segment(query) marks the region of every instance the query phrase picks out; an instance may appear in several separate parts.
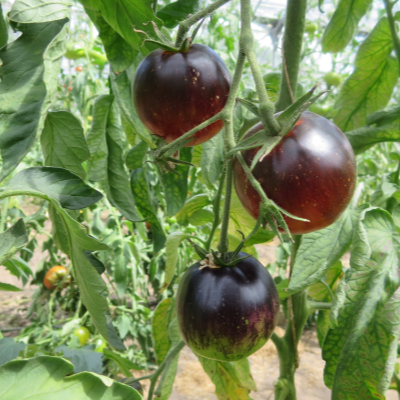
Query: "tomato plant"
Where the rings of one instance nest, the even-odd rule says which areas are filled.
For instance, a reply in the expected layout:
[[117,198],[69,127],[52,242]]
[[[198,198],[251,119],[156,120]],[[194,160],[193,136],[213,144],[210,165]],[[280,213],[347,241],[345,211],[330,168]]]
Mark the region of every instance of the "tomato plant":
[[70,276],[68,276],[68,269],[63,266],[52,266],[46,273],[44,277],[43,283],[46,288],[50,290],[53,290],[57,288],[61,281],[62,283],[63,281],[63,287],[65,287],[69,285],[71,280]]
[[[159,49],[146,56],[137,69],[133,85],[133,95],[134,103],[140,118],[150,132],[165,139],[168,144],[216,114],[224,107],[229,91],[231,80],[230,74],[224,63],[217,53],[208,47],[200,44],[194,44],[185,52],[169,52]],[[217,134],[223,128],[223,120],[218,120],[195,134],[195,138],[186,145],[193,146],[203,143]]]
[[[331,121],[310,112],[304,112],[294,127],[264,159],[258,162],[253,171],[254,177],[258,180],[267,196],[288,212],[296,216],[310,220],[306,222],[284,216],[292,234],[304,234],[327,227],[339,218],[349,203],[355,190],[356,178],[356,164],[354,154],[350,143],[343,133]],[[249,181],[240,165],[236,161],[235,166],[235,187],[239,198],[244,206],[254,218],[258,218],[260,201],[260,197]],[[249,166],[260,148],[255,148],[244,152],[244,158]],[[258,124],[248,133],[249,137],[263,128],[262,124]]]
[[278,293],[274,282],[269,273],[259,261],[245,253],[240,252],[238,258],[250,257],[236,263],[233,267],[203,267],[200,262],[193,264],[185,273],[182,279],[177,296],[177,310],[180,329],[183,338],[189,347],[196,353],[204,357],[224,361],[237,361],[250,355],[264,345],[271,335],[276,325],[279,306]]
[[84,346],[87,342],[90,336],[90,331],[84,326],[80,326],[82,327],[77,328],[73,333],[78,339],[81,346]]

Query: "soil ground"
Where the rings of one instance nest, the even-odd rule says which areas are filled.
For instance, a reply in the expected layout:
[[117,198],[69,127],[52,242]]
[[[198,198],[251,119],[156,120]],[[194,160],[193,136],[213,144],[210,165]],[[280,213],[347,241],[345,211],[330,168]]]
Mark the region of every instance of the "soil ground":
[[[321,353],[316,336],[315,330],[305,331],[299,345],[300,366],[296,373],[296,384],[299,400],[330,400],[330,390],[323,384],[323,374],[324,362],[321,357]],[[214,391],[214,386],[209,378],[203,370],[198,360],[188,347],[185,347],[181,353],[178,366],[178,372],[175,382],[171,400],[217,400]],[[258,391],[250,393],[253,400],[273,400],[273,384],[279,376],[279,362],[275,348],[270,340],[264,347],[249,357],[253,377],[257,385]],[[25,317],[35,288],[28,284],[23,291],[18,293],[0,292],[0,329],[25,326],[30,323]],[[266,245],[257,246],[260,260],[264,265],[275,260],[276,240]],[[4,267],[0,267],[0,281],[21,287],[20,282],[6,271]],[[39,245],[31,262],[32,269],[40,260],[42,255]],[[388,391],[386,400],[398,400],[399,398],[395,391]],[[11,330],[4,332],[4,336],[16,336],[20,330]],[[278,335],[282,335],[284,329],[277,327],[276,331]],[[47,237],[38,238],[40,244]],[[142,382],[146,392],[147,389],[146,381]],[[349,262],[345,257],[344,262]]]

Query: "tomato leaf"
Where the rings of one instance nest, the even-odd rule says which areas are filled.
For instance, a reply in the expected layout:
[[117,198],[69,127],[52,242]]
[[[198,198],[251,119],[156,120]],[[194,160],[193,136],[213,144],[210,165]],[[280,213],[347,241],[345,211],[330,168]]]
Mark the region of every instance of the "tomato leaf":
[[224,154],[223,135],[220,133],[215,136],[209,140],[202,144],[201,163],[200,161],[201,168],[201,172],[204,182],[210,189],[214,189],[214,184],[217,180],[222,172],[224,160]]
[[21,278],[23,285],[26,285],[29,279],[33,274],[32,270],[30,269],[29,265],[25,260],[18,256],[14,256],[14,257],[9,259],[5,262],[3,264],[10,273],[15,276],[19,278]]
[[338,5],[324,33],[322,40],[322,46],[323,52],[331,52],[336,53],[344,49],[351,40],[358,26],[358,23],[365,14],[372,3],[372,0],[340,0]]
[[149,133],[140,120],[133,105],[132,88],[130,76],[128,76],[128,72],[132,75],[134,71],[131,67],[127,70],[119,74],[111,73],[110,77],[112,89],[115,96],[116,102],[120,111],[123,126],[126,135],[131,145],[135,145],[135,135],[139,136],[141,140],[145,141],[152,148],[156,148],[152,141]]
[[81,164],[89,158],[90,154],[86,142],[81,122],[71,113],[63,111],[48,113],[40,140],[41,140],[42,150],[46,167],[47,166],[59,167],[67,169],[81,178],[85,179],[86,175],[85,171]]
[[179,0],[168,4],[157,12],[157,17],[161,19],[164,23],[165,27],[171,29],[175,27],[182,21],[187,18],[189,14],[193,14],[200,9],[200,0]]
[[176,216],[177,222],[181,225],[187,225],[189,217],[197,210],[200,210],[210,204],[209,200],[208,195],[204,194],[200,194],[192,197],[188,199],[182,209],[178,212]]
[[335,223],[323,229],[304,235],[299,249],[297,255],[292,275],[288,289],[289,295],[303,290],[309,286],[320,281],[325,275],[327,270],[339,260],[350,246],[352,241],[354,225],[354,214],[348,209]]
[[219,400],[251,400],[249,393],[251,390],[256,391],[256,386],[250,372],[250,367],[247,358],[233,363],[228,362],[224,362],[208,359],[198,356],[198,358],[203,367],[204,371],[209,375],[216,388],[215,392]]
[[99,11],[94,11],[89,9],[85,9],[86,12],[99,31],[99,36],[101,39],[105,49],[107,57],[110,63],[112,70],[116,73],[120,73],[124,71],[133,63],[139,52],[139,51],[135,49],[119,34],[108,24]]
[[10,20],[21,23],[36,23],[47,22],[69,18],[71,2],[70,0],[58,1],[52,1],[32,0],[24,0],[26,1],[17,0],[14,3],[9,15]]
[[41,356],[26,360],[18,360],[12,361],[0,367],[0,396],[2,400],[23,400],[35,397],[44,400],[53,399],[56,392],[58,398],[73,399],[84,399],[88,397],[88,392],[98,400],[110,400],[114,399],[123,400],[143,400],[142,396],[134,389],[126,385],[114,381],[107,377],[87,372],[83,372],[69,376],[73,371],[73,365],[68,361],[59,357]]
[[108,349],[104,349],[103,351],[104,357],[105,359],[109,359],[114,361],[118,366],[125,377],[132,377],[132,372],[131,374],[130,370],[141,370],[145,369],[143,368],[117,353],[112,351]]
[[3,14],[1,2],[0,3],[0,48],[7,44],[8,40],[8,25],[4,17],[4,14]]
[[[28,23],[20,23],[16,27],[22,34],[19,38],[0,49],[0,57],[2,64],[0,71],[0,113],[2,117],[0,121],[0,149],[3,162],[0,181],[12,172],[34,144],[36,134],[41,132],[47,111],[57,90],[57,82],[61,58],[65,51],[65,40],[67,32],[66,24],[67,18],[53,22],[48,22],[36,24]],[[25,62],[20,62],[21,58]]]
[[22,342],[15,342],[13,338],[5,337],[7,338],[4,338],[0,339],[0,366],[5,364],[10,361],[13,360],[18,357],[20,352],[24,350],[26,348],[26,344]]
[[4,232],[0,234],[0,266],[16,253],[20,250],[28,243],[29,239],[25,224],[22,218],[21,218],[11,227]]
[[324,378],[327,386],[332,388],[332,399],[339,399],[339,393],[357,393],[360,399],[383,399],[393,373],[394,362],[397,357],[397,339],[400,332],[399,294],[394,292],[398,286],[398,271],[399,263],[396,249],[393,241],[394,225],[390,214],[384,210],[376,208],[367,208],[362,212],[355,230],[350,262],[351,266],[340,283],[334,305],[331,311],[331,327],[324,342],[323,357],[326,363]]
[[102,354],[94,351],[94,345],[87,345],[81,348],[77,349],[71,349],[64,345],[60,345],[53,350],[56,352],[62,352],[65,358],[69,359],[73,363],[74,367],[74,373],[77,373],[85,371],[92,372],[99,374],[103,373],[102,372]]
[[134,197],[129,189],[129,178],[124,166],[123,157],[124,145],[120,133],[120,128],[114,103],[114,96],[110,95],[104,95],[97,98],[94,105],[92,127],[88,135],[87,140],[90,151],[90,157],[88,164],[89,178],[93,181],[100,182],[107,195],[112,205],[116,207],[126,218],[132,221],[138,221],[142,220],[136,210]]
[[149,187],[144,169],[140,167],[139,169],[133,170],[131,174],[131,188],[138,210],[149,223],[153,232],[152,239],[155,253],[156,252],[160,251],[164,246],[166,239],[164,229],[158,218],[156,211],[153,208],[153,202],[150,196]]
[[13,285],[5,283],[0,282],[0,291],[4,291],[15,292],[21,291],[23,290]]
[[8,190],[25,190],[38,192],[58,201],[62,207],[72,210],[77,210],[85,208],[95,203],[103,197],[100,192],[85,184],[81,178],[67,170],[62,168],[50,167],[33,167],[21,171],[10,180],[7,186]]
[[127,154],[125,162],[127,167],[132,170],[133,169],[141,168],[143,165],[145,157],[147,153],[149,147],[147,143],[146,142],[142,140],[132,148],[131,148]]
[[[188,185],[189,165],[176,164],[174,170],[176,173],[171,172],[167,173],[159,170],[159,177],[163,186],[166,205],[167,216],[174,216],[181,210],[185,203],[187,197]],[[182,161],[191,162],[192,154],[192,148],[190,147],[180,149],[180,158]]]
[[399,76],[398,61],[390,54],[393,50],[393,43],[389,25],[387,18],[383,16],[365,40],[360,46],[356,56],[354,71],[342,86],[338,97],[335,104],[335,108],[339,110],[334,119],[335,124],[344,131],[353,130],[365,125],[367,116],[376,111],[386,106],[390,98]]
[[175,274],[176,266],[178,259],[178,251],[179,247],[182,242],[187,236],[187,234],[180,232],[173,232],[167,237],[166,244],[166,262],[164,282],[159,292],[163,292],[167,288],[171,282]]

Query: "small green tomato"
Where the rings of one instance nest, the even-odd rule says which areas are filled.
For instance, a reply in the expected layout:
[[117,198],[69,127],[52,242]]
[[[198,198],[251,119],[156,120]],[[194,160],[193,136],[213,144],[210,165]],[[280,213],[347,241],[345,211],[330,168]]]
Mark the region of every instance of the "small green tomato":
[[336,87],[340,85],[342,81],[342,76],[337,73],[333,71],[329,71],[331,72],[326,73],[324,77],[324,80],[328,86],[332,86]]
[[98,339],[97,341],[96,339],[95,346],[96,346],[94,351],[99,353],[103,353],[103,350],[107,347],[107,343],[102,339]]
[[78,337],[81,346],[84,346],[88,340],[90,335],[90,333],[88,329],[86,327],[82,326],[81,327],[75,330],[73,334]]

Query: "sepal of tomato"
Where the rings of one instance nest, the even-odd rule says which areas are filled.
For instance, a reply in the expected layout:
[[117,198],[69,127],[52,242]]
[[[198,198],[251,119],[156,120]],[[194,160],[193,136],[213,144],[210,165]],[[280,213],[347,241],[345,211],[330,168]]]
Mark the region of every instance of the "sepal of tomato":
[[[133,100],[140,119],[150,132],[165,139],[168,144],[216,114],[224,108],[228,96],[231,82],[231,77],[225,64],[218,54],[208,47],[200,44],[194,44],[185,52],[175,52],[158,49],[146,56],[137,69],[133,85]],[[223,127],[223,121],[219,120],[196,133],[193,140],[189,142],[186,146],[194,146],[208,140],[217,134]]]
[[221,361],[237,361],[250,355],[263,346],[270,336],[275,328],[279,306],[279,297],[274,281],[264,266],[258,260],[241,251],[237,256],[241,258],[248,257],[240,261],[233,267],[212,268],[206,267],[202,268],[201,262],[194,263],[185,273],[180,283],[177,295],[177,313],[180,331],[185,342],[195,353],[204,357]]

